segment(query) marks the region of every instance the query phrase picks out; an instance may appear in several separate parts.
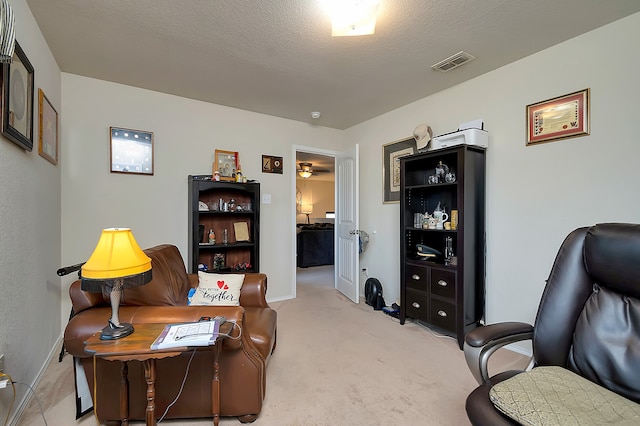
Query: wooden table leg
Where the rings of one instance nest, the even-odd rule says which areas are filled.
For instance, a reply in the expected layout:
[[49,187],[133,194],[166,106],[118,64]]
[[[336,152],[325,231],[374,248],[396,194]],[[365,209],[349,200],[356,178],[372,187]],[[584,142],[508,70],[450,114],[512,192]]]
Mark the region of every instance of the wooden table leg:
[[145,378],[147,385],[147,396],[146,419],[146,426],[156,426],[155,411],[155,359],[151,358],[144,361]]
[[122,426],[128,426],[129,422],[129,393],[128,370],[128,366],[127,361],[121,361],[121,372],[120,395],[120,412],[121,422]]
[[219,367],[219,358],[221,342],[219,341],[214,344],[213,349],[214,362],[213,367],[212,392],[212,402],[213,420],[214,426],[218,426],[219,422],[220,412],[220,390]]

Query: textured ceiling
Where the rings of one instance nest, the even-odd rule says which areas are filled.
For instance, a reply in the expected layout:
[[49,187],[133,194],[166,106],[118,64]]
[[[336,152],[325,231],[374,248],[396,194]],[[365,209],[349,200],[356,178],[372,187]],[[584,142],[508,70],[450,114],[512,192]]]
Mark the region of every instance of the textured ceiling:
[[[330,20],[318,0],[106,0],[26,0],[62,71],[334,128],[344,129],[509,63],[640,10],[640,0],[382,0],[374,36],[332,38]],[[430,66],[462,50],[478,58],[446,74],[433,71]],[[321,119],[312,120],[310,111],[322,111]]]

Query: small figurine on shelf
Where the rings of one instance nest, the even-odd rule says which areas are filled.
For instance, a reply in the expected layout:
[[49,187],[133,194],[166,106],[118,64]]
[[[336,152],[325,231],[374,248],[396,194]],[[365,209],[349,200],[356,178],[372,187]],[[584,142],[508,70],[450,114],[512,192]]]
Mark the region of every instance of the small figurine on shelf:
[[224,268],[225,264],[225,255],[222,253],[216,253],[215,255],[214,253],[213,265],[213,269],[217,271],[219,271]]
[[208,237],[208,240],[209,244],[215,244],[216,240],[215,233],[213,230],[214,229],[210,229]]
[[215,170],[217,171],[214,171],[214,175],[213,179],[216,181],[220,181],[220,175],[219,171]]
[[446,180],[445,177],[449,170],[448,166],[445,164],[440,160],[435,170],[438,183],[445,183]]

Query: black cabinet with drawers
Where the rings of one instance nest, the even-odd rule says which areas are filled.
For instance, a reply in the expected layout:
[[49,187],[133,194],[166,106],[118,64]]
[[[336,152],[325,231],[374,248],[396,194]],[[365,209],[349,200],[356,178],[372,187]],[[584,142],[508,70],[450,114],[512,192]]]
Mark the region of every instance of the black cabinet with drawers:
[[[485,217],[485,148],[465,145],[416,154],[400,158],[400,202],[401,294],[399,318],[402,325],[408,318],[412,318],[441,333],[454,337],[462,349],[465,334],[477,326],[484,315],[485,263],[484,251]],[[428,220],[439,207],[445,214],[440,221]],[[423,256],[432,250],[435,255]],[[420,214],[426,215],[426,219],[420,220]]]

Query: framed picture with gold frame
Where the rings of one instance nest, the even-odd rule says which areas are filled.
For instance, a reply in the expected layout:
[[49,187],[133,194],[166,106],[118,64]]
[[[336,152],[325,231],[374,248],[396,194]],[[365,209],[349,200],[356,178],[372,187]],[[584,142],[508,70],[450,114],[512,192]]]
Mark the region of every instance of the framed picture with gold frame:
[[42,89],[38,88],[39,108],[39,127],[38,150],[39,155],[56,166],[58,159],[58,114],[44,93]]
[[219,172],[221,181],[235,181],[235,177],[237,169],[237,161],[238,153],[233,151],[228,151],[215,149],[215,156],[212,173],[213,175],[217,171]]
[[590,135],[590,88],[529,105],[526,108],[527,120],[527,135],[526,146],[530,145],[586,135]]

